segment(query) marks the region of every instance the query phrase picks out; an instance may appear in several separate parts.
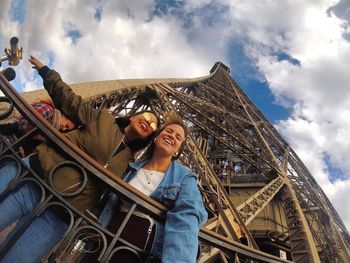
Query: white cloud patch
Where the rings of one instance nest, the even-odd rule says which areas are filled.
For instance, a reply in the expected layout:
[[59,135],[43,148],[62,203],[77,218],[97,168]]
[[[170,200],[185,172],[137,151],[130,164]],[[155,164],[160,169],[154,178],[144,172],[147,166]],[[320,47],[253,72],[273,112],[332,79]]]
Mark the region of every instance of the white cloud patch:
[[[155,6],[154,1],[145,1],[132,3],[121,1],[57,1],[53,2],[28,0],[25,24],[12,23],[8,17],[9,1],[2,1],[2,11],[5,19],[1,19],[1,34],[4,39],[9,38],[15,33],[19,37],[20,43],[24,48],[24,59],[17,69],[23,85],[32,79],[33,74],[26,59],[31,53],[47,63],[49,52],[54,60],[52,66],[58,70],[67,82],[76,82],[126,78],[169,77],[169,71],[172,77],[192,77],[210,74],[209,70],[217,58],[223,57],[223,51],[219,48],[209,54],[197,45],[192,45],[182,26],[182,22],[174,17],[169,16],[161,18],[151,16]],[[95,15],[98,9],[100,14],[100,19],[96,19]]]
[[[344,203],[343,194],[350,191],[350,141],[348,137],[350,126],[350,90],[347,85],[350,81],[350,53],[349,40],[345,37],[350,34],[348,21],[341,19],[334,14],[339,8],[329,10],[339,1],[291,1],[189,0],[179,6],[173,7],[172,12],[165,12],[160,16],[154,16],[155,4],[152,0],[134,1],[88,0],[84,1],[64,0],[51,1],[37,0],[28,0],[24,24],[9,19],[10,0],[0,1],[0,43],[3,48],[12,35],[17,35],[24,50],[24,59],[16,69],[18,78],[25,89],[34,89],[40,85],[26,59],[31,53],[56,68],[67,82],[79,82],[110,79],[160,77],[194,77],[206,75],[215,61],[230,61],[227,57],[230,41],[245,43],[244,48],[246,55],[254,61],[261,75],[267,82],[278,102],[293,109],[289,119],[279,122],[277,127],[305,163],[328,196],[350,229],[350,208]],[[328,164],[340,167],[344,174],[344,180],[331,183]],[[300,63],[293,63],[287,59],[281,60],[280,54],[286,54]],[[72,37],[72,30],[79,33],[77,38]],[[325,156],[329,156],[329,164],[325,160]]]

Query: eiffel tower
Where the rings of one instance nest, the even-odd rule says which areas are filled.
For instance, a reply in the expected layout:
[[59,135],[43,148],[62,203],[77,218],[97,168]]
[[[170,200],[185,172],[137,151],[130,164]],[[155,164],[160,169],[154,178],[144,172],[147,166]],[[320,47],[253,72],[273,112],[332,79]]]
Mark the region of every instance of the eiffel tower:
[[[198,184],[210,218],[200,232],[199,237],[202,251],[197,262],[350,262],[350,235],[336,211],[316,181],[291,147],[251,101],[230,75],[230,69],[222,63],[218,62],[212,68],[208,76],[190,79],[148,79],[101,81],[70,85],[75,93],[81,95],[86,102],[97,109],[108,108],[113,115],[118,115],[147,109],[151,109],[159,113],[172,112],[181,117],[190,129],[190,135],[180,160],[198,174]],[[20,114],[31,121],[37,127],[22,137],[10,140],[2,135],[0,142],[0,164],[5,159],[15,160],[22,169],[16,181],[0,196],[0,200],[10,191],[24,180],[33,180],[44,187],[42,203],[33,211],[34,216],[39,214],[50,204],[58,204],[69,212],[71,224],[60,243],[51,253],[49,261],[62,259],[74,245],[75,238],[88,229],[101,237],[96,262],[108,262],[115,251],[117,240],[128,246],[119,235],[113,235],[87,216],[72,209],[56,191],[44,183],[37,174],[21,163],[17,148],[26,143],[27,138],[40,131],[85,170],[93,174],[108,187],[153,217],[163,219],[167,208],[129,188],[119,181],[111,180],[114,175],[105,170],[94,160],[82,152],[34,112],[29,103],[48,96],[44,90],[18,94],[0,73],[1,90],[6,96],[0,98],[1,106],[0,121],[5,122]],[[0,261],[33,218],[29,217],[26,224],[17,230],[17,234],[5,245],[5,249],[0,252]],[[138,252],[139,249],[130,245],[130,250]]]

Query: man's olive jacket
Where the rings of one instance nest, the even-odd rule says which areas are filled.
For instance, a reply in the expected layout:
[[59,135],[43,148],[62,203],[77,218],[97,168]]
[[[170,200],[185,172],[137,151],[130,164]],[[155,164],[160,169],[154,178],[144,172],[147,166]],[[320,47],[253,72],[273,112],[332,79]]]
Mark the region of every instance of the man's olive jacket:
[[[112,115],[105,109],[98,110],[92,107],[79,96],[75,95],[71,88],[64,82],[56,71],[51,70],[46,66],[39,70],[39,74],[42,76],[45,88],[51,97],[55,105],[63,114],[74,122],[76,126],[80,127],[65,134],[65,136],[82,150],[115,174],[120,177],[127,167],[129,162],[133,160],[133,156],[129,147],[126,147],[115,155],[118,146],[122,144],[124,136]],[[100,196],[103,186],[94,176],[90,174],[85,188],[79,195],[72,197],[67,197],[66,200],[81,211],[92,208]],[[81,176],[77,170],[65,165],[64,167],[56,171],[53,178],[54,186],[61,192],[71,192],[81,186]],[[37,147],[38,153],[38,157],[45,177],[50,169],[67,159],[62,152],[50,143],[43,143]]]

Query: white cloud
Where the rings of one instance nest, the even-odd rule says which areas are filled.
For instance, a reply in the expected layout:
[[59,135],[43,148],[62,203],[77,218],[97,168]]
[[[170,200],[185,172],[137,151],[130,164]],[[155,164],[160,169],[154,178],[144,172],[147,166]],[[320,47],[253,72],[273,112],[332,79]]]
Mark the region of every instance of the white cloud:
[[[221,49],[217,49],[209,55],[203,56],[206,51],[190,43],[182,27],[182,22],[171,16],[161,19],[157,17],[151,19],[150,15],[154,8],[154,1],[145,1],[132,4],[120,1],[88,1],[57,1],[53,2],[28,0],[25,24],[10,23],[5,11],[1,11],[7,16],[1,27],[2,37],[9,38],[16,31],[20,39],[20,43],[24,48],[24,59],[17,69],[22,83],[26,83],[32,79],[33,72],[31,72],[29,63],[25,60],[29,54],[33,54],[48,63],[48,51],[54,59],[53,67],[57,68],[67,82],[76,82],[111,79],[128,78],[169,77],[169,71],[172,77],[195,77],[209,74],[209,70],[217,57],[223,57]],[[80,31],[81,36],[74,45],[67,31],[73,28]],[[94,17],[98,7],[101,11],[101,20],[97,21]],[[4,5],[4,10],[9,10],[9,5]],[[11,26],[11,30],[3,31]]]

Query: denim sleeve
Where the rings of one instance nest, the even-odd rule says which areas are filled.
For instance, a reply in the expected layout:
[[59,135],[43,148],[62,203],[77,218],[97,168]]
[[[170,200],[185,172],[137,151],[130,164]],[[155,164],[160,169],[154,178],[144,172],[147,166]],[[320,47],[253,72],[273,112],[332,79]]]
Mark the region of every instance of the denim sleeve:
[[167,212],[166,218],[163,249],[162,262],[167,263],[174,262],[178,263],[191,262],[196,262],[196,258],[198,250],[198,235],[200,227],[204,224],[207,219],[207,213],[204,207],[202,199],[197,184],[197,178],[195,174],[191,172],[183,181],[177,198],[174,207]]

